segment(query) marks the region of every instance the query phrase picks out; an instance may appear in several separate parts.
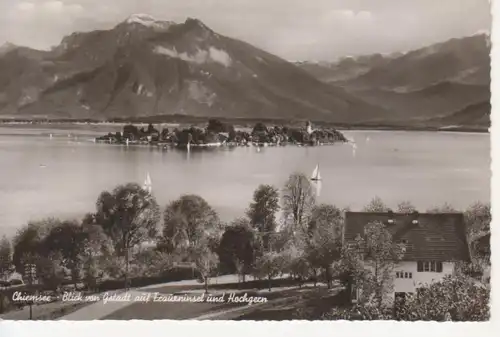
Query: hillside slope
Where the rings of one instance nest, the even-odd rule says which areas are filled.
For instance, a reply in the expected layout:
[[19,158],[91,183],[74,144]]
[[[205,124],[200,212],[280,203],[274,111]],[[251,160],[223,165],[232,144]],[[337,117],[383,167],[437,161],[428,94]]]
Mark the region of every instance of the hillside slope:
[[337,122],[361,121],[387,117],[388,112],[354,97],[342,88],[324,84],[293,64],[243,42],[217,34],[197,19],[189,19],[180,24],[156,20],[146,15],[134,15],[110,30],[73,34],[63,39],[59,46],[38,58],[11,51],[0,57],[0,115],[106,119],[118,117],[177,115],[235,118],[309,119]]

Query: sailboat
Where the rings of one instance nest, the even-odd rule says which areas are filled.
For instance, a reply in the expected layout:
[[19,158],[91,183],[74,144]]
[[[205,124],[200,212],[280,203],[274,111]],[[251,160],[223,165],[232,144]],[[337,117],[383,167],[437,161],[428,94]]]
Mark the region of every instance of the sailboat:
[[150,176],[148,171],[143,187],[143,189],[144,189],[149,193],[151,193],[152,189],[152,184]]
[[321,179],[319,168],[319,163],[315,168],[312,174],[311,179],[313,181],[320,181]]

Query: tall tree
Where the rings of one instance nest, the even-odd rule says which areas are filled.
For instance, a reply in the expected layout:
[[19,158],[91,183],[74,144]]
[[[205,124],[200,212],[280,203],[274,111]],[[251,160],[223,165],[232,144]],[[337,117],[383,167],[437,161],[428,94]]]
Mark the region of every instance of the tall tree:
[[114,242],[118,252],[125,256],[126,272],[126,283],[128,280],[128,272],[130,249],[135,246],[149,239],[155,239],[157,235],[160,216],[159,206],[153,196],[136,183],[130,183],[125,185],[121,185],[117,187],[111,192],[106,191],[101,193],[96,204],[97,211],[95,215],[96,222],[103,227],[105,232]]
[[380,197],[376,196],[371,200],[369,204],[364,207],[363,210],[365,212],[388,212],[390,209],[383,201]]
[[276,228],[276,214],[280,208],[279,203],[279,194],[276,187],[269,185],[261,185],[254,191],[253,200],[247,212],[247,214],[253,227],[257,229],[261,233],[263,241],[264,247],[266,250],[268,247],[268,239],[269,233],[274,232]]
[[85,217],[82,224],[84,235],[84,246],[82,264],[83,262],[83,278],[85,283],[89,289],[96,287],[98,279],[103,276],[106,268],[106,264],[111,260],[115,249],[112,241],[105,233],[102,227],[94,223],[90,223],[86,222],[87,217]]
[[12,265],[12,247],[10,242],[8,238],[4,235],[0,241],[0,278],[5,277],[8,272],[9,272]]
[[164,212],[164,218],[163,239],[169,251],[185,246],[194,245],[206,236],[217,236],[220,229],[220,221],[216,212],[202,197],[195,195],[185,195],[170,203],[166,208]]
[[237,219],[227,228],[222,236],[218,250],[218,254],[221,266],[229,272],[237,271],[242,278],[243,282],[245,282],[245,275],[249,273],[255,261],[256,255],[259,249],[259,245],[254,232],[247,219]]
[[341,255],[343,228],[344,230],[344,221],[342,211],[338,208],[332,205],[322,204],[313,208],[308,230],[307,251],[308,258],[312,266],[316,268],[322,268],[325,274],[328,287],[331,287],[332,281],[332,265]]
[[52,228],[58,225],[61,221],[51,218],[29,223],[25,226],[19,229],[13,240],[13,262],[18,272],[24,273],[25,263],[36,264],[39,259],[44,256],[47,256],[49,252],[45,250],[46,246],[42,244],[44,239]]
[[82,266],[85,247],[85,233],[82,226],[78,223],[74,221],[63,221],[51,229],[43,241],[47,251],[59,253],[61,258],[61,264],[66,268],[71,271],[71,275],[75,286],[80,277],[80,273],[82,270]]
[[214,272],[216,271],[219,265],[219,260],[217,254],[211,249],[210,244],[207,240],[209,238],[204,237],[188,247],[188,254],[191,260],[195,265],[197,270],[200,274],[203,280],[205,287],[205,293],[208,293],[208,288],[209,280]]
[[394,244],[392,240],[392,234],[385,227],[382,223],[376,221],[368,224],[365,227],[364,235],[357,238],[356,242],[346,250],[344,257],[344,268],[349,271],[358,287],[362,286],[362,301],[366,301],[373,300],[375,305],[380,308],[384,305],[386,297],[393,290],[393,278],[395,267],[404,255],[405,247],[401,244]]
[[476,236],[490,233],[491,215],[491,204],[487,203],[476,202],[467,208],[464,214],[469,239],[474,239]]
[[293,173],[288,179],[283,190],[282,203],[285,219],[291,219],[294,230],[305,229],[307,219],[315,203],[315,193],[312,185],[308,177],[301,173]]

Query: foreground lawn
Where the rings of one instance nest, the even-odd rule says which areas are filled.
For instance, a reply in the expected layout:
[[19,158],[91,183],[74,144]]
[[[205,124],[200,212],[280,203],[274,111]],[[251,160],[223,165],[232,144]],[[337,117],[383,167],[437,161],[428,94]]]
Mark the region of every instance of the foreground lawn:
[[240,315],[228,315],[217,318],[223,320],[229,319],[234,320],[269,320],[273,321],[307,319],[320,319],[323,314],[329,311],[334,307],[342,306],[342,301],[340,293],[340,288],[331,289],[321,288],[313,288],[296,294],[290,297],[288,301],[278,302],[274,305],[272,301],[268,305],[260,307],[251,312]]

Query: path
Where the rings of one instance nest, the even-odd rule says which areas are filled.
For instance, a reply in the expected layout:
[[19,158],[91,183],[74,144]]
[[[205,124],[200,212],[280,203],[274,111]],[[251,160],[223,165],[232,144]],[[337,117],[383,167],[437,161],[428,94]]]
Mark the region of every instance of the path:
[[[159,311],[163,312],[166,310],[175,311],[179,316],[178,318],[184,317],[184,308],[187,315],[191,317],[196,316],[198,309],[202,311],[215,309],[221,306],[226,307],[235,307],[224,303],[225,304],[199,303],[195,304],[191,303],[141,303],[131,301],[115,302],[107,302],[105,305],[103,300],[90,304],[72,313],[59,318],[58,320],[96,320],[111,317],[115,312],[122,313],[126,313],[128,308],[132,306],[131,311],[146,315],[150,319],[155,319],[150,317],[155,316],[155,311]],[[199,290],[184,288],[189,286],[198,287],[204,287],[198,280],[184,280],[146,286],[129,290],[130,298],[150,292],[158,291],[163,294],[174,294],[177,292],[190,293],[188,292],[199,293]],[[225,275],[211,279],[210,285],[236,283],[239,278],[235,275]],[[132,317],[126,319],[140,319],[140,317]],[[118,314],[115,319],[120,319],[122,315]],[[226,291],[235,291],[233,288]],[[193,306],[199,307],[193,310]]]

